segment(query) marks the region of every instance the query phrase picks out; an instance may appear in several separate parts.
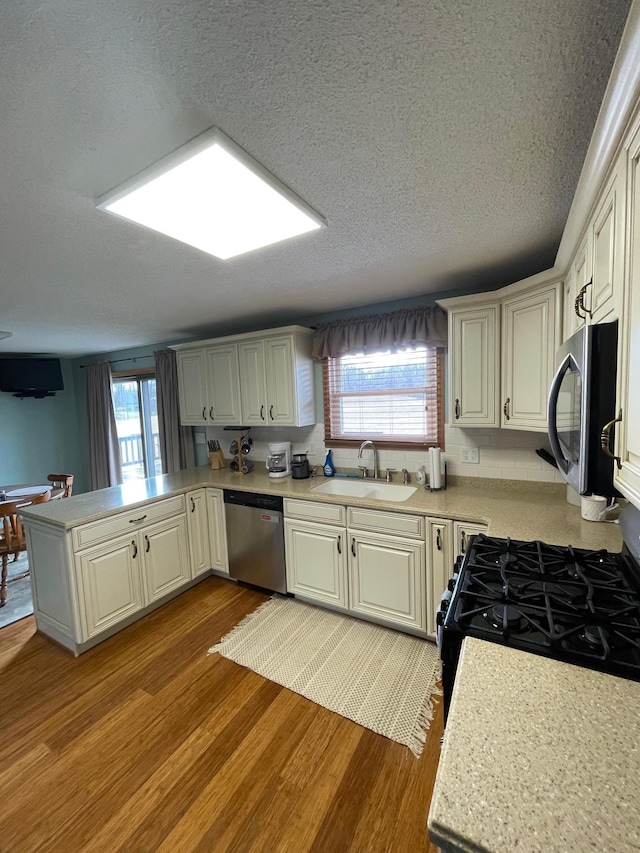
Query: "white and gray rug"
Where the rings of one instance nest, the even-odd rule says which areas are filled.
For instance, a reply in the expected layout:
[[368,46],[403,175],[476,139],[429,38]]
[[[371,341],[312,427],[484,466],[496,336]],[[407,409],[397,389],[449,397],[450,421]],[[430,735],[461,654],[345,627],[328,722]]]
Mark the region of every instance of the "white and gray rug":
[[434,643],[287,598],[274,597],[248,616],[210,650],[238,663],[326,708],[409,748],[417,758],[421,754],[432,717],[434,696],[440,692],[436,685],[440,676],[439,655]]

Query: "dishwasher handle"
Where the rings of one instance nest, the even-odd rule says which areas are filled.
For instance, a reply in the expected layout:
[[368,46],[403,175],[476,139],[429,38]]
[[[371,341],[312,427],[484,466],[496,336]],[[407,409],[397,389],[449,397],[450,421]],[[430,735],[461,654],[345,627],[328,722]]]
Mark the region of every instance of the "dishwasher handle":
[[283,501],[282,497],[275,495],[238,491],[224,490],[224,503],[250,507],[275,512],[283,512]]

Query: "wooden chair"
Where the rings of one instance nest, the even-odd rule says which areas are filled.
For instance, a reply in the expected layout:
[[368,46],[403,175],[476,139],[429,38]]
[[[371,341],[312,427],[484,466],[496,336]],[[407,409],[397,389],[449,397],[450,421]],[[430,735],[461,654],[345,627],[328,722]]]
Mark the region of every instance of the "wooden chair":
[[49,474],[47,480],[51,482],[54,488],[64,488],[63,498],[71,497],[74,479],[74,475],[66,474]]
[[[22,498],[18,501],[0,503],[0,556],[2,560],[2,565],[0,587],[0,607],[5,605],[7,593],[8,556],[14,555],[16,558],[21,552],[26,551],[26,542],[22,522],[18,514],[20,509],[28,504]],[[43,494],[34,496],[28,503],[35,504],[48,501],[51,493],[47,491]]]

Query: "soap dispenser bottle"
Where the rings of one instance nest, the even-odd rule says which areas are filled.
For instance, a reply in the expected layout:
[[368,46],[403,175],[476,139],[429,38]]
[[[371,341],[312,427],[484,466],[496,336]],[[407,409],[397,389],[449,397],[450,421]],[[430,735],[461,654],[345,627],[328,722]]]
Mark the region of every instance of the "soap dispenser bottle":
[[332,450],[330,449],[327,453],[323,469],[324,476],[330,477],[335,475],[335,466],[333,462],[332,455]]

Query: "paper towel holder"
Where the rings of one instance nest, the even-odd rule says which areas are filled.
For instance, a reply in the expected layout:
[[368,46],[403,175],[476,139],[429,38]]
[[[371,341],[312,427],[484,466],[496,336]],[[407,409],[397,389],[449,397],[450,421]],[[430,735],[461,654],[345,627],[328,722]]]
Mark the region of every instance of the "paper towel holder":
[[447,461],[445,460],[443,465],[444,469],[443,485],[437,488],[432,488],[430,483],[425,485],[425,490],[429,490],[431,492],[436,492],[444,490],[447,488]]

